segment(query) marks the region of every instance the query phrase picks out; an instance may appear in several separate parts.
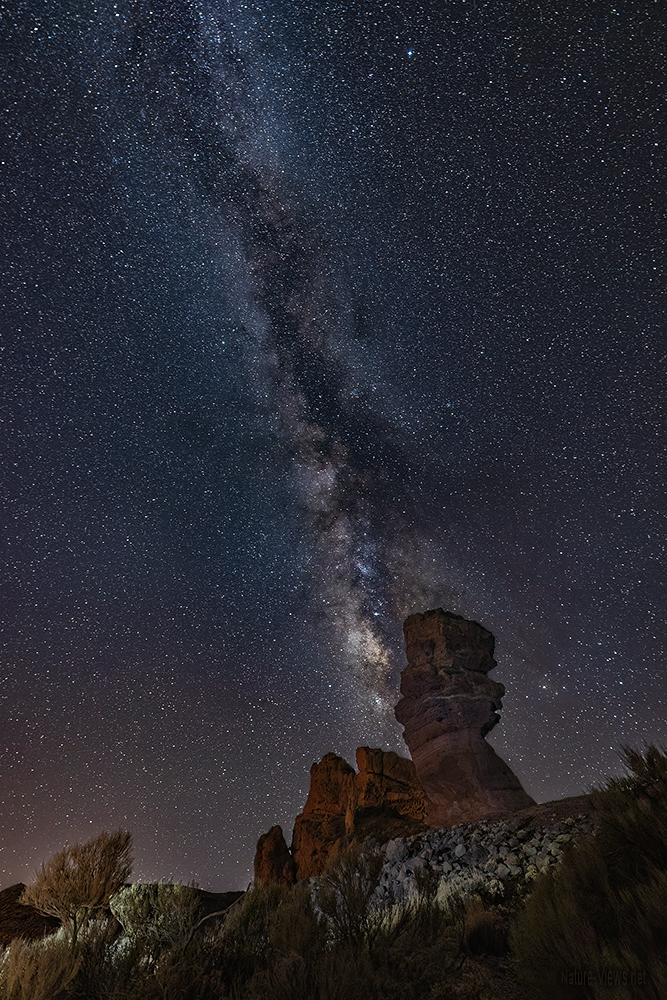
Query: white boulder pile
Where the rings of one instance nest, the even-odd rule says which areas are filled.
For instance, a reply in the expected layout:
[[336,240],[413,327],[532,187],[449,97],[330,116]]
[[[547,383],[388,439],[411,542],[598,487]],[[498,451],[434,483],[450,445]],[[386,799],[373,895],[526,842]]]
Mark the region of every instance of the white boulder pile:
[[453,828],[429,830],[417,836],[390,840],[383,847],[385,861],[377,894],[380,900],[409,898],[417,892],[415,873],[419,868],[428,868],[450,890],[475,893],[484,887],[493,894],[502,892],[502,882],[517,877],[530,881],[542,870],[557,863],[564,849],[591,828],[590,818],[582,814],[576,817],[569,817],[545,827],[519,827],[511,820],[470,822]]

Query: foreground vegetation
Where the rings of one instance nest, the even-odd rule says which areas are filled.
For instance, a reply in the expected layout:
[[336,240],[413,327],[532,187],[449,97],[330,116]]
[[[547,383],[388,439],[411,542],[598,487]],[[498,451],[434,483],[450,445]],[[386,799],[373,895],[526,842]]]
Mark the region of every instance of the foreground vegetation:
[[651,746],[643,754],[626,747],[622,753],[629,776],[611,780],[594,794],[597,833],[582,839],[555,870],[543,873],[514,923],[510,940],[521,979],[536,1000],[566,1000],[575,996],[597,1000],[664,1000],[667,996],[667,755]]
[[505,946],[498,915],[487,910],[478,899],[465,902],[457,896],[445,897],[427,874],[420,875],[419,892],[411,902],[379,907],[371,901],[381,871],[382,855],[374,849],[337,858],[316,889],[304,882],[290,890],[274,885],[257,885],[225,914],[209,919],[200,917],[198,895],[191,887],[174,885],[129,886],[110,898],[111,918],[89,920],[79,930],[75,946],[67,928],[38,942],[13,942],[0,968],[0,996],[5,1000],[118,1000],[219,1000],[353,1000],[417,1000],[422,997],[479,997],[492,980],[471,958],[482,942],[501,952]]
[[227,911],[202,918],[199,895],[193,887],[174,885],[121,885],[129,864],[130,837],[121,831],[66,850],[42,868],[25,899],[59,913],[64,925],[58,933],[34,942],[14,941],[0,960],[0,1000],[320,1000],[486,1000],[585,998],[589,1000],[662,1000],[667,991],[667,756],[651,747],[643,754],[625,751],[628,777],[611,781],[595,795],[598,814],[597,831],[567,852],[556,870],[544,872],[534,883],[507,882],[503,898],[459,897],[426,869],[417,870],[417,894],[410,900],[379,903],[375,893],[382,867],[382,853],[372,846],[336,857],[317,884],[303,883],[291,889],[257,884]]

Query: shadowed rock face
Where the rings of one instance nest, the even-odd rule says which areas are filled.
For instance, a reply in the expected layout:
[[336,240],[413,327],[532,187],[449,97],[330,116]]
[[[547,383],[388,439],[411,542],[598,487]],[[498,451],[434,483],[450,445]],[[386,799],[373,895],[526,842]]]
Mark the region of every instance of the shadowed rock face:
[[492,634],[477,623],[438,609],[408,617],[404,625],[408,665],[402,673],[401,684],[402,697],[395,710],[396,719],[404,726],[404,736],[428,801],[428,822],[432,827],[448,826],[515,811],[534,804],[511,770],[483,738],[500,719],[504,686],[486,676],[497,664],[493,658],[494,642]]
[[19,902],[26,887],[24,883],[18,883],[0,891],[0,947],[4,948],[15,938],[22,938],[26,940],[31,940],[46,936],[54,932],[62,924],[59,920],[53,917],[41,914],[34,908]]
[[364,815],[364,810],[382,810],[420,822],[425,821],[427,805],[423,791],[418,780],[413,762],[391,751],[387,752],[360,746],[355,753],[358,773],[354,778],[346,816],[347,833],[355,829]]

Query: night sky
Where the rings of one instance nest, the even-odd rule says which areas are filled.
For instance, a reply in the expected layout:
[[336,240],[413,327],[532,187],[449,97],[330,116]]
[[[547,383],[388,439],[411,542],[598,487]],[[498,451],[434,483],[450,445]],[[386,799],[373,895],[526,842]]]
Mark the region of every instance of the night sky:
[[659,2],[532,3],[449,0],[423,4],[225,0],[51,0],[48,5],[10,0],[2,16],[2,519],[0,711],[0,888],[23,879],[63,845],[121,825],[135,835],[136,879],[177,878],[219,891],[248,885],[257,836],[279,822],[288,837],[307,794],[310,764],[332,750],[352,761],[359,744],[408,752],[393,714],[404,657],[402,622],[409,613],[440,607],[477,620],[496,635],[497,678],[507,686],[503,718],[489,739],[538,801],[579,793],[619,769],[621,744],[666,743],[665,428],[667,342],[663,261],[665,10]]

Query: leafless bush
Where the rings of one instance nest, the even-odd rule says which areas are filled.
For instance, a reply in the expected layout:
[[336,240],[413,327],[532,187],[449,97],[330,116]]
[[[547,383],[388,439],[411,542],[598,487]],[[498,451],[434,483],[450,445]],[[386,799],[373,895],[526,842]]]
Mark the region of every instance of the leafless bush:
[[328,864],[318,886],[316,897],[317,905],[328,922],[336,941],[363,942],[369,943],[379,930],[377,916],[380,906],[374,898],[379,883],[383,865],[383,855],[380,849],[369,844],[361,848],[351,849],[333,857]]

